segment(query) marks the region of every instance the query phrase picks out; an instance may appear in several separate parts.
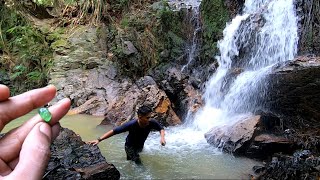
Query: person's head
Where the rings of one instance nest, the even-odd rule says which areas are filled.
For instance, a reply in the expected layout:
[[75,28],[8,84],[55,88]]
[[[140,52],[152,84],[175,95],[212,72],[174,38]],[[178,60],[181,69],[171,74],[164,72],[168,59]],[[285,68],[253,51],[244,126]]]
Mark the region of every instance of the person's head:
[[152,109],[148,106],[145,105],[141,106],[138,110],[137,115],[138,113],[138,118],[139,124],[143,127],[147,126],[149,124],[149,120],[151,116]]

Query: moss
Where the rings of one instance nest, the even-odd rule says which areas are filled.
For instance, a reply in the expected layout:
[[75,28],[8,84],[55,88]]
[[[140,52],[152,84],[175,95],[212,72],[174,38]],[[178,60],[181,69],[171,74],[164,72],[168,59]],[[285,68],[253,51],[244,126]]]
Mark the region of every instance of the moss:
[[226,24],[226,23],[229,19],[228,11],[224,4],[222,0],[203,0],[201,4],[201,15],[203,22],[203,46],[201,51],[201,55],[202,59],[206,59],[211,58],[216,54],[217,54],[217,41],[223,38],[223,29],[225,28]]
[[186,12],[183,10],[179,11],[175,11],[171,10],[166,2],[163,2],[162,6],[157,10],[156,15],[158,22],[158,26],[156,26],[153,30],[159,39],[159,41],[161,45],[160,51],[164,50],[168,50],[170,52],[169,56],[165,59],[161,59],[160,61],[173,60],[183,55],[187,36],[186,32],[184,32],[185,20]]
[[68,48],[68,44],[67,40],[63,39],[60,39],[52,43],[50,47],[53,49],[58,49],[56,48],[64,47]]

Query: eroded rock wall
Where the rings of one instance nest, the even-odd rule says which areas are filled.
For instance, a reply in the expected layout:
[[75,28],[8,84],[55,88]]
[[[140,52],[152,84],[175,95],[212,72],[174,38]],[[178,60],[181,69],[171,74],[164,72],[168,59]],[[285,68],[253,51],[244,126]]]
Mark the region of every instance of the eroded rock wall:
[[[160,89],[151,76],[148,76],[135,80],[121,74],[119,63],[114,61],[113,55],[108,54],[107,39],[105,35],[109,33],[105,28],[87,27],[83,26],[75,30],[68,39],[68,43],[63,47],[55,51],[55,65],[50,75],[51,79],[49,83],[56,85],[58,93],[56,98],[53,103],[65,97],[71,98],[73,108],[68,114],[85,113],[100,116],[105,116],[106,123],[118,124],[127,121],[136,116],[136,110],[143,104],[149,105],[156,110],[155,115],[163,125],[175,125],[181,123],[179,118],[173,110],[171,106],[171,102],[164,91]],[[157,109],[158,107],[162,107],[160,112]]]

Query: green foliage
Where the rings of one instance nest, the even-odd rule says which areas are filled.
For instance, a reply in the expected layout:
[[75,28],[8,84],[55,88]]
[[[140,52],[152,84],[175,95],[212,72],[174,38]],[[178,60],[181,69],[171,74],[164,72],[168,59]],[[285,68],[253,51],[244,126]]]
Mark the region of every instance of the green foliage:
[[126,17],[124,17],[121,21],[120,26],[121,24],[121,28],[125,28],[129,27],[129,19]]
[[[134,1],[130,1],[130,4],[125,4],[125,6],[130,5],[136,5],[133,7],[129,7],[130,11],[124,14],[123,10],[120,18],[119,25],[112,26],[118,28],[109,28],[108,39],[111,45],[109,48],[112,53],[116,57],[120,67],[124,74],[133,77],[143,76],[149,69],[154,67],[163,61],[176,58],[182,55],[184,52],[185,39],[183,29],[184,12],[180,12],[171,10],[167,2],[168,1],[162,1],[148,5],[144,4],[143,7],[136,10],[133,8],[140,7],[138,2]],[[123,41],[131,41],[137,50],[137,53],[126,55],[124,52]],[[170,57],[165,57],[165,59],[161,59],[160,54],[163,50],[170,51]],[[120,3],[117,0],[115,4]],[[126,8],[123,5],[122,8]],[[111,6],[113,6],[112,2]]]
[[[4,56],[7,56],[9,60],[0,62],[2,71],[8,72],[11,81],[10,86],[18,93],[34,88],[46,85],[48,72],[52,65],[52,50],[49,46],[44,35],[39,31],[33,27],[22,17],[13,10],[6,7],[0,7],[0,32],[1,38],[0,45],[0,49],[4,52]],[[20,86],[15,88],[15,86]]]
[[184,20],[185,14],[186,16],[185,11],[182,10],[178,11],[173,11],[169,6],[167,2],[168,1],[161,1],[157,10],[156,15],[158,21],[158,25],[155,30],[157,31],[157,36],[162,45],[161,49],[165,49],[170,51],[170,55],[169,59],[174,59],[180,56],[184,53],[185,42],[186,36],[186,32],[184,32],[185,27]]
[[57,50],[61,48],[68,48],[69,46],[69,44],[67,40],[64,36],[65,30],[65,28],[57,28],[52,32],[48,33],[47,37],[46,35],[46,40],[50,45],[51,43],[50,48],[54,50]]
[[203,0],[201,4],[201,14],[203,21],[203,36],[202,59],[209,59],[214,56],[217,52],[217,41],[221,39],[223,35],[222,32],[226,25],[226,23],[229,19],[228,11],[227,10],[222,0]]

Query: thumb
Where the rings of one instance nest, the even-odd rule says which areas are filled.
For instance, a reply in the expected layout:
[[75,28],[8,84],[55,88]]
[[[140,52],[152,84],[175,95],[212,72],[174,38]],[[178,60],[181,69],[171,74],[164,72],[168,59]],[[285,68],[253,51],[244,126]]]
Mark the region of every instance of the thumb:
[[52,133],[51,128],[47,123],[41,122],[36,124],[27,136],[24,142],[20,153],[19,162],[13,172],[15,179],[24,179],[28,176],[28,179],[41,179],[47,166],[50,156],[50,146]]

